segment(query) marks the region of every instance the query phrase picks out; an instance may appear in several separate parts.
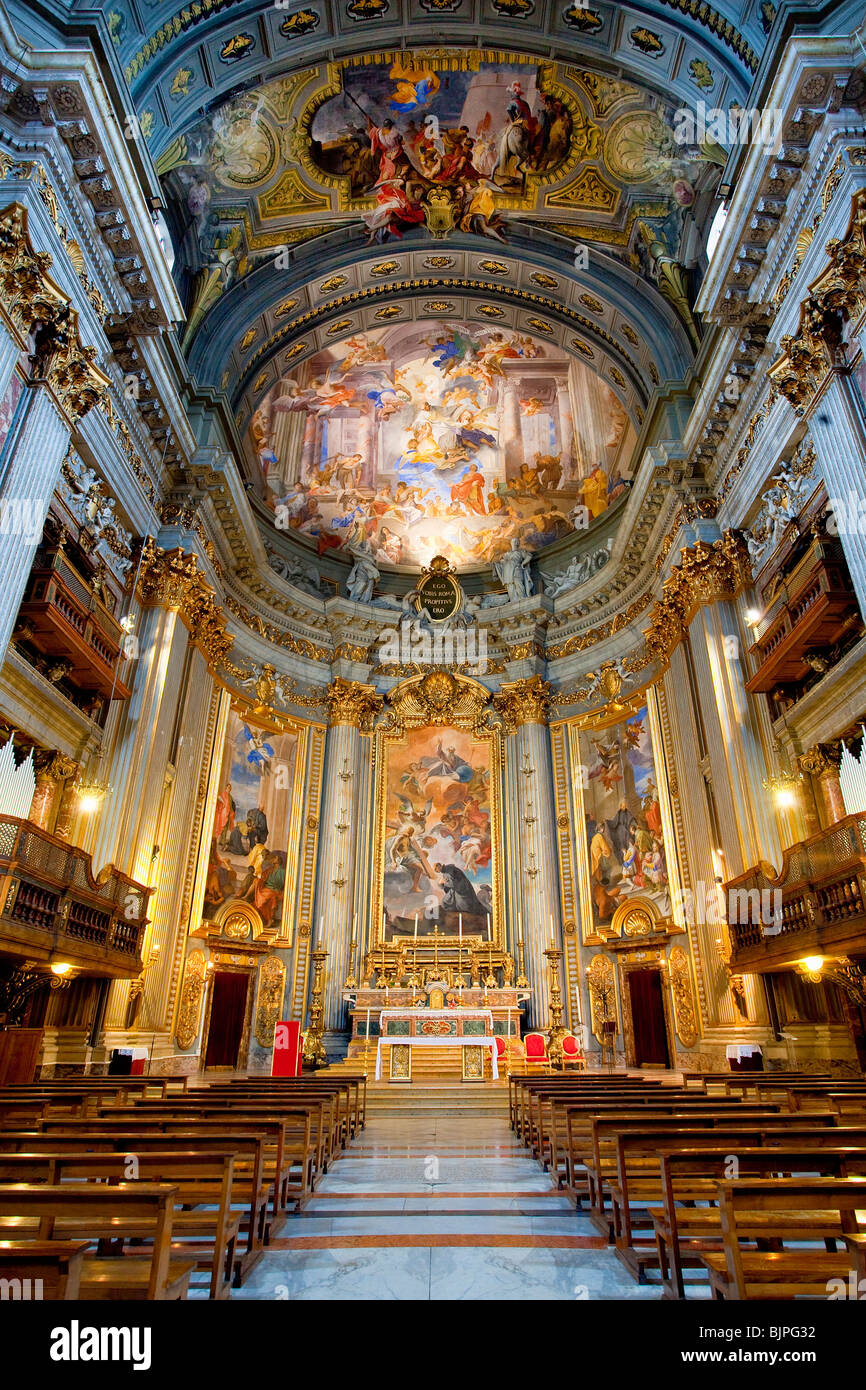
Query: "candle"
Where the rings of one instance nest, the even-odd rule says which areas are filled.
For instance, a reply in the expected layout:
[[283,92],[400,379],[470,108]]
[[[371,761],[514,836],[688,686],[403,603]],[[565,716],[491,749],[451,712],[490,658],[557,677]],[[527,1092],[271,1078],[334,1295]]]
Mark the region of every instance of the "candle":
[[490,941],[492,940],[491,936],[490,925],[490,916],[488,912],[487,917],[487,932],[488,940]]
[[551,948],[555,948],[555,940],[554,929],[553,916],[551,913],[550,917],[551,941]]
[[319,949],[324,949],[324,915],[320,915],[319,940]]
[[417,943],[418,925],[418,914],[416,911],[414,922],[414,939]]
[[463,930],[462,923],[462,912],[459,915],[459,939],[462,944],[462,934]]
[[366,1029],[365,1048],[369,1041],[370,1033],[370,1017],[371,1011],[369,1006],[367,1009],[366,1025]]
[[518,911],[518,944],[522,947],[522,927],[521,916],[520,911]]

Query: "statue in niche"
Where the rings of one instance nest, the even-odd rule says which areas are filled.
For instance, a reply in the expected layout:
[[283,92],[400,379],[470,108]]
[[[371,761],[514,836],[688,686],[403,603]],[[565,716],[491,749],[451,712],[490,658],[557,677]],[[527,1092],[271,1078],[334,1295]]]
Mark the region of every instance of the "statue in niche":
[[532,556],[530,551],[521,548],[518,540],[514,538],[509,549],[493,565],[494,572],[499,580],[505,585],[509,601],[518,601],[533,594],[533,583],[529,570]]

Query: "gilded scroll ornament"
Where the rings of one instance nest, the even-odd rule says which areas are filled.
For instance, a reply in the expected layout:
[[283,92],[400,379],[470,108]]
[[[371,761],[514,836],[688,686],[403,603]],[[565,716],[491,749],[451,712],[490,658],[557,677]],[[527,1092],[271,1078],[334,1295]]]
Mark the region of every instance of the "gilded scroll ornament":
[[697,1041],[698,1033],[694,1000],[688,956],[682,947],[674,946],[671,951],[668,963],[676,1031],[685,1048],[692,1048]]
[[268,956],[261,965],[259,976],[259,985],[254,1030],[256,1040],[261,1047],[268,1049],[273,1046],[275,1028],[283,1000],[285,980],[285,967],[282,960],[277,956]]
[[175,1029],[175,1039],[181,1050],[191,1047],[198,1033],[206,972],[206,964],[204,951],[191,951],[187,958]]

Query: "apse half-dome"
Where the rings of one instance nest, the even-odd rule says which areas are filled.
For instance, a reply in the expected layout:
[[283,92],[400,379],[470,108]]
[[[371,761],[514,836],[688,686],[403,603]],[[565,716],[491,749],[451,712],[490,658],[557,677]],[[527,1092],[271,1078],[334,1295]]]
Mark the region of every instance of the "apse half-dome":
[[247,441],[275,527],[322,554],[347,550],[366,539],[380,564],[418,568],[440,554],[461,568],[488,568],[514,541],[534,552],[572,533],[588,529],[628,487],[636,432],[626,410],[610,388],[582,362],[524,332],[432,318],[353,334],[289,369],[260,402],[250,422]]

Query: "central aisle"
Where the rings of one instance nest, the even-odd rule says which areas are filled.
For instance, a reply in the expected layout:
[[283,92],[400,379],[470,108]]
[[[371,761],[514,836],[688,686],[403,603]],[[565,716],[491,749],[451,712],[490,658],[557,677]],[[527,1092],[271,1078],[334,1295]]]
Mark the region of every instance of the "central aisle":
[[269,1299],[487,1300],[659,1298],[659,1290],[635,1284],[584,1214],[575,1212],[508,1127],[507,1084],[475,1089],[459,1085],[368,1088],[367,1126],[320,1182],[303,1213],[289,1218],[242,1289],[232,1291],[232,1298]]

